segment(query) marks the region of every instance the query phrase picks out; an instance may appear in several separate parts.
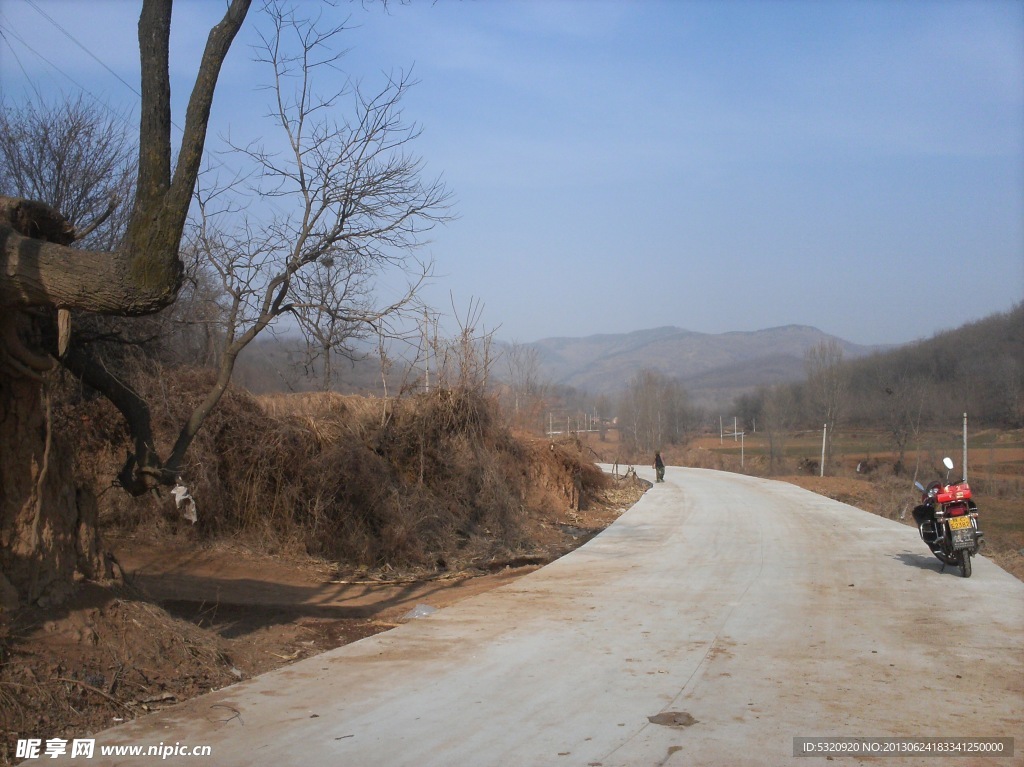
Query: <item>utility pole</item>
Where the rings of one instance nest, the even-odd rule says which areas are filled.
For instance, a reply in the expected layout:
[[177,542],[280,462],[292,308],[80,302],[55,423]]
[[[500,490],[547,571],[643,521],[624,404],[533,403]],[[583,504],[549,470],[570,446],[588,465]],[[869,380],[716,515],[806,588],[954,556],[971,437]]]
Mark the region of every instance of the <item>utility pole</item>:
[[820,476],[824,477],[825,459],[826,448],[827,428],[827,422],[823,429],[823,436],[821,457],[820,468]]
[[424,355],[425,377],[425,392],[429,394],[430,388],[430,368],[429,364],[430,354],[429,329],[428,311],[424,307],[424,330],[423,334],[424,340]]
[[962,464],[963,480],[967,481],[968,465],[967,427],[967,414],[966,411],[963,415],[963,455]]

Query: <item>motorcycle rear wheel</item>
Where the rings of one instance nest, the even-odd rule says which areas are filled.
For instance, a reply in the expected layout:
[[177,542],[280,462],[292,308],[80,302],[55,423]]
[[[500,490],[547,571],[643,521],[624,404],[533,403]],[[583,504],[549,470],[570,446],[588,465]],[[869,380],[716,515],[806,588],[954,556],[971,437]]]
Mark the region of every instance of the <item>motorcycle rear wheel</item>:
[[972,573],[971,552],[967,549],[963,549],[958,552],[959,561],[962,577],[969,578]]

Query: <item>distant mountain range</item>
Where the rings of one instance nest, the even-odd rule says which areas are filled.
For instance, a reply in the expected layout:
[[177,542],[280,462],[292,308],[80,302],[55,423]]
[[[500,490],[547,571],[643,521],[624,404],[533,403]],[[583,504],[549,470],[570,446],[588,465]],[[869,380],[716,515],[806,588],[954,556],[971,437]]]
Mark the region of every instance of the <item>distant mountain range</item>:
[[665,327],[622,334],[597,335],[581,338],[549,338],[529,344],[539,350],[539,363],[543,377],[553,383],[584,389],[593,394],[614,395],[626,388],[630,379],[643,369],[652,369],[681,380],[697,404],[708,406],[729,403],[736,395],[753,391],[759,386],[803,379],[805,374],[804,359],[806,351],[823,341],[837,340],[848,360],[892,347],[857,345],[808,326],[790,325],[758,331],[705,334],[672,327]]
[[[617,396],[642,369],[652,369],[681,381],[695,404],[707,407],[730,404],[736,396],[754,391],[760,386],[804,379],[804,358],[807,350],[825,340],[839,341],[848,360],[891,348],[887,346],[861,346],[832,336],[812,327],[792,325],[750,332],[699,333],[670,326],[621,334],[596,335],[579,338],[549,338],[524,345],[537,349],[541,379],[552,384],[570,386],[594,395]],[[303,344],[298,338],[270,337],[259,340],[244,352],[236,369],[235,382],[255,392],[312,390],[320,384],[301,363]],[[335,372],[342,391],[362,393],[380,393],[380,370],[377,358],[368,348],[366,358],[353,363],[337,360]],[[401,385],[402,370],[392,370],[392,389]],[[500,379],[505,371],[503,362],[496,364],[493,373]],[[496,351],[500,352],[505,345],[499,340]]]

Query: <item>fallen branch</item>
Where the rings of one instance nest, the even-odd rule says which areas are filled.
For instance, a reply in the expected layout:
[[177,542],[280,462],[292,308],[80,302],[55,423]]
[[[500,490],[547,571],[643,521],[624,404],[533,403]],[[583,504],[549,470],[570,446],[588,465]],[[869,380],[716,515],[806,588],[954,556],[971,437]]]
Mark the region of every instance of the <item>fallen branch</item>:
[[76,685],[84,689],[97,694],[132,713],[131,707],[96,687],[88,684],[79,680],[63,677],[57,677],[56,681],[68,683]]

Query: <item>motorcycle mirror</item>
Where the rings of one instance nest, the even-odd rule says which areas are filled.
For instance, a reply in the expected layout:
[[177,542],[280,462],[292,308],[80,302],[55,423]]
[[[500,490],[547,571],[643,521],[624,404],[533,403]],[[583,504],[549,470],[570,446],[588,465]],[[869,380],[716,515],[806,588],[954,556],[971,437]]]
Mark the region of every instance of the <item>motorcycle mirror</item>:
[[944,457],[943,462],[944,466],[949,470],[952,470],[954,467],[953,461],[948,457]]
[[915,481],[914,485],[920,492],[924,492],[925,488],[919,481]]

